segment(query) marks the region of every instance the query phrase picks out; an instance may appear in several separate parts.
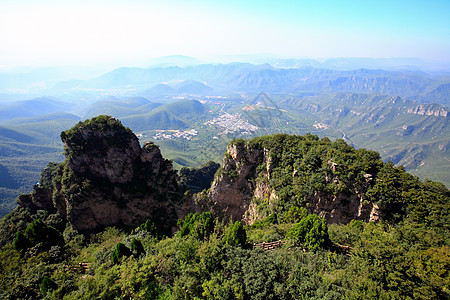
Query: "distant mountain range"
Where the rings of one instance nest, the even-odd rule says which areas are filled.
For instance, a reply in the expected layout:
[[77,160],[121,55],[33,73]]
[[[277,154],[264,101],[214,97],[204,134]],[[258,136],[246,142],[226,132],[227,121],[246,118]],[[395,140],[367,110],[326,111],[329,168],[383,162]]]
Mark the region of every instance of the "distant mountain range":
[[297,68],[278,68],[268,64],[258,65],[243,63],[233,63],[229,64],[204,64],[185,67],[174,66],[162,68],[120,68],[89,80],[75,80],[62,82],[54,86],[52,93],[90,93],[117,94],[135,96],[142,96],[153,99],[164,98],[172,98],[178,96],[192,97],[209,96],[224,96],[255,95],[262,91],[273,94],[322,95],[342,92],[363,93],[372,93],[405,97],[422,102],[437,102],[444,105],[448,105],[448,99],[446,95],[450,81],[450,77],[434,77],[427,73],[419,71],[392,71],[373,69],[335,70],[305,66]]
[[45,98],[38,98],[30,100],[14,102],[10,104],[0,105],[0,123],[6,121],[16,118],[25,117],[30,117],[53,113],[58,112],[66,111],[70,111],[75,105],[68,103],[61,102],[63,101],[43,97]]
[[211,95],[215,94],[214,90],[210,87],[203,83],[193,80],[184,80],[173,85],[167,84],[158,84],[151,88],[143,92],[143,96],[144,95],[150,98],[157,98],[175,96],[179,95],[180,96],[196,95],[197,96],[207,95]]
[[450,107],[450,83],[443,83],[434,88],[428,92],[427,92],[415,97],[409,97],[410,99],[415,100],[421,103],[437,103]]
[[448,91],[450,84],[450,72],[446,69],[430,72],[425,63],[415,59],[336,58],[320,61],[309,59],[281,59],[271,58],[247,59],[256,62],[266,62],[262,64],[255,64],[238,62],[225,64],[205,63],[190,57],[182,56],[172,56],[149,61],[149,67],[144,68],[132,67],[120,67],[99,76],[87,77],[90,72],[78,72],[55,68],[5,71],[0,73],[0,101],[6,101],[10,94],[11,100],[16,99],[18,93],[34,96],[51,96],[71,102],[92,103],[108,95],[121,96],[146,97],[152,99],[182,97],[255,95],[262,91],[268,93],[285,94],[320,95],[343,92],[362,93],[373,93],[405,97],[411,100],[427,103],[434,102],[448,106]]

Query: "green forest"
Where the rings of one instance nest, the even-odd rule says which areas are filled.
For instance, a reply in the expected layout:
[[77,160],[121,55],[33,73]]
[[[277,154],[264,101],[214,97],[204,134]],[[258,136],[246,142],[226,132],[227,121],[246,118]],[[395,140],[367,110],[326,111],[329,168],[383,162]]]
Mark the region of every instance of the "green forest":
[[[252,224],[245,224],[236,220],[224,220],[210,211],[192,212],[176,222],[177,230],[169,236],[159,231],[156,223],[151,219],[133,229],[109,227],[99,232],[83,233],[76,231],[56,214],[43,210],[32,211],[21,206],[0,220],[0,298],[5,299],[271,299],[450,299],[450,258],[449,217],[450,191],[443,184],[427,180],[423,181],[390,163],[383,163],[377,152],[361,149],[356,150],[340,139],[334,142],[311,135],[303,136],[274,135],[250,140],[233,140],[230,145],[269,149],[275,164],[269,184],[277,193],[279,200],[275,206],[260,205],[261,218]],[[308,201],[312,195],[318,192],[330,195],[339,193],[351,195],[364,186],[364,198],[386,208],[384,221],[372,222],[354,220],[346,224],[328,224],[326,219],[310,212]],[[218,166],[210,163],[197,170],[181,170],[180,190],[185,190],[184,197],[191,197],[190,185],[198,189]],[[218,168],[216,175],[223,174],[233,178],[239,170]],[[372,181],[367,182],[364,174],[371,174]],[[208,191],[204,190],[199,197],[207,197]],[[336,164],[335,168],[328,162],[332,159]],[[339,180],[324,180],[333,176]],[[254,170],[257,174],[263,167]]]

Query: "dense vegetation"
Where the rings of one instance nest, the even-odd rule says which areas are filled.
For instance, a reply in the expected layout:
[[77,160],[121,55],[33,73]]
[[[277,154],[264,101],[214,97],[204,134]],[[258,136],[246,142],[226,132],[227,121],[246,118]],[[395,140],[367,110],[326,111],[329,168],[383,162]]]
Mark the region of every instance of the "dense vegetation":
[[[259,242],[269,236],[277,233],[281,239],[308,223],[307,218],[323,223],[318,216],[309,215],[296,224],[286,223],[268,224],[258,228],[242,227],[241,223],[223,224],[206,216],[198,216],[179,223],[193,225],[189,233],[180,231],[172,237],[158,238],[153,234],[138,228],[129,234],[112,228],[88,237],[77,235],[68,228],[63,232],[66,240],[64,247],[53,247],[45,251],[23,254],[14,249],[10,243],[0,252],[2,299],[22,298],[35,299],[46,295],[47,299],[110,299],[114,298],[153,299],[305,299],[313,298],[330,299],[366,299],[370,298],[385,299],[443,299],[449,297],[449,283],[450,252],[448,236],[439,229],[408,220],[400,225],[390,225],[386,223],[365,223],[358,221],[345,225],[329,225],[328,231],[330,242],[312,248],[309,242],[294,238],[282,246],[271,251],[252,246],[252,242]],[[80,268],[74,271],[65,266],[77,267],[80,263],[89,263],[88,270],[84,271]],[[311,239],[315,237],[313,224],[308,231]],[[206,231],[204,221],[214,225]]]
[[324,124],[326,135],[330,137],[330,129],[338,129],[342,137],[359,148],[363,147],[372,149],[381,153],[385,161],[391,160],[395,164],[402,165],[410,172],[423,178],[427,178],[441,182],[450,187],[450,165],[447,159],[450,154],[447,146],[450,139],[450,131],[446,129],[449,125],[448,108],[434,104],[427,104],[419,106],[415,102],[406,100],[396,96],[383,96],[371,94],[357,94],[343,93],[332,95],[301,98],[297,97],[282,100],[293,110],[308,111]]
[[[357,150],[340,140],[334,142],[311,135],[301,136],[278,135],[258,138],[249,141],[235,140],[236,145],[270,149],[273,169],[269,184],[279,193],[279,200],[275,206],[267,207],[265,217],[248,227],[239,222],[224,223],[209,212],[189,214],[177,222],[178,232],[166,237],[150,219],[133,230],[127,232],[111,227],[99,233],[82,235],[72,229],[69,224],[64,229],[53,225],[55,216],[43,211],[32,212],[22,208],[17,209],[0,221],[2,244],[0,255],[0,298],[5,299],[25,298],[72,299],[309,299],[442,299],[450,298],[449,190],[441,184],[429,181],[422,182],[399,167],[381,161],[378,153],[362,149]],[[352,194],[356,185],[363,192],[365,197],[389,208],[386,221],[375,223],[353,221],[348,224],[328,224],[323,218],[307,212],[307,198],[317,192]],[[285,241],[273,250],[265,250],[263,242],[280,241]],[[42,174],[52,174],[51,168]]]
[[[397,222],[407,216],[411,219],[448,230],[448,225],[450,220],[446,209],[450,195],[449,191],[443,184],[426,180],[422,182],[417,177],[405,172],[403,167],[394,166],[392,162],[384,163],[377,152],[362,148],[356,149],[339,139],[333,142],[327,138],[320,139],[315,135],[308,134],[304,136],[277,134],[278,135],[258,137],[248,141],[240,139],[230,142],[243,151],[253,152],[257,150],[268,149],[268,162],[263,162],[254,169],[254,173],[247,176],[260,181],[266,181],[277,194],[277,198],[270,201],[259,202],[257,206],[262,216],[268,216],[274,213],[287,213],[292,206],[307,207],[319,197],[333,201],[339,198],[344,202],[351,197],[358,197],[364,199],[365,203],[372,202],[381,207],[384,219]],[[226,171],[229,177],[237,176],[239,167],[246,163],[244,157],[237,163],[237,168]],[[269,168],[271,169],[270,178],[264,172]],[[225,162],[232,158],[226,153]]]

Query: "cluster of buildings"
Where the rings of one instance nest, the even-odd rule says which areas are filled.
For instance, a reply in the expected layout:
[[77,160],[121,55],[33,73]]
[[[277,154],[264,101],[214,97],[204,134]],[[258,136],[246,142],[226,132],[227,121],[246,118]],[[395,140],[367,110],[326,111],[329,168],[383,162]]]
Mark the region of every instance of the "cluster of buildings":
[[319,123],[315,124],[312,126],[318,129],[327,129],[328,127],[328,125],[324,123]]
[[240,132],[244,134],[250,134],[253,132],[258,130],[259,128],[245,121],[240,118],[240,114],[233,114],[225,113],[210,121],[204,123],[204,125],[216,126],[224,130],[223,131],[222,134],[232,133],[236,132]]
[[155,135],[151,137],[156,140],[173,139],[183,139],[190,140],[197,135],[198,135],[198,132],[194,129],[192,129],[187,131],[173,130],[157,130]]

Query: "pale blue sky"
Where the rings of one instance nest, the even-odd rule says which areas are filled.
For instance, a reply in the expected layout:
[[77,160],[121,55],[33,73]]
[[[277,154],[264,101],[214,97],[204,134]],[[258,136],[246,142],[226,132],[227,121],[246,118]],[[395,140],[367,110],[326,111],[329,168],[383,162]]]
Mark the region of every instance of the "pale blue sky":
[[12,1],[0,0],[0,66],[41,65],[95,64],[140,65],[154,57],[179,54],[192,56],[202,59],[212,59],[219,55],[260,54],[269,54],[280,57],[305,57],[318,58],[341,57],[417,57],[425,60],[450,62],[450,0],[406,1],[401,0],[355,1],[281,1],[177,1],[173,0],[163,1],[95,1],[28,1],[16,0]]

